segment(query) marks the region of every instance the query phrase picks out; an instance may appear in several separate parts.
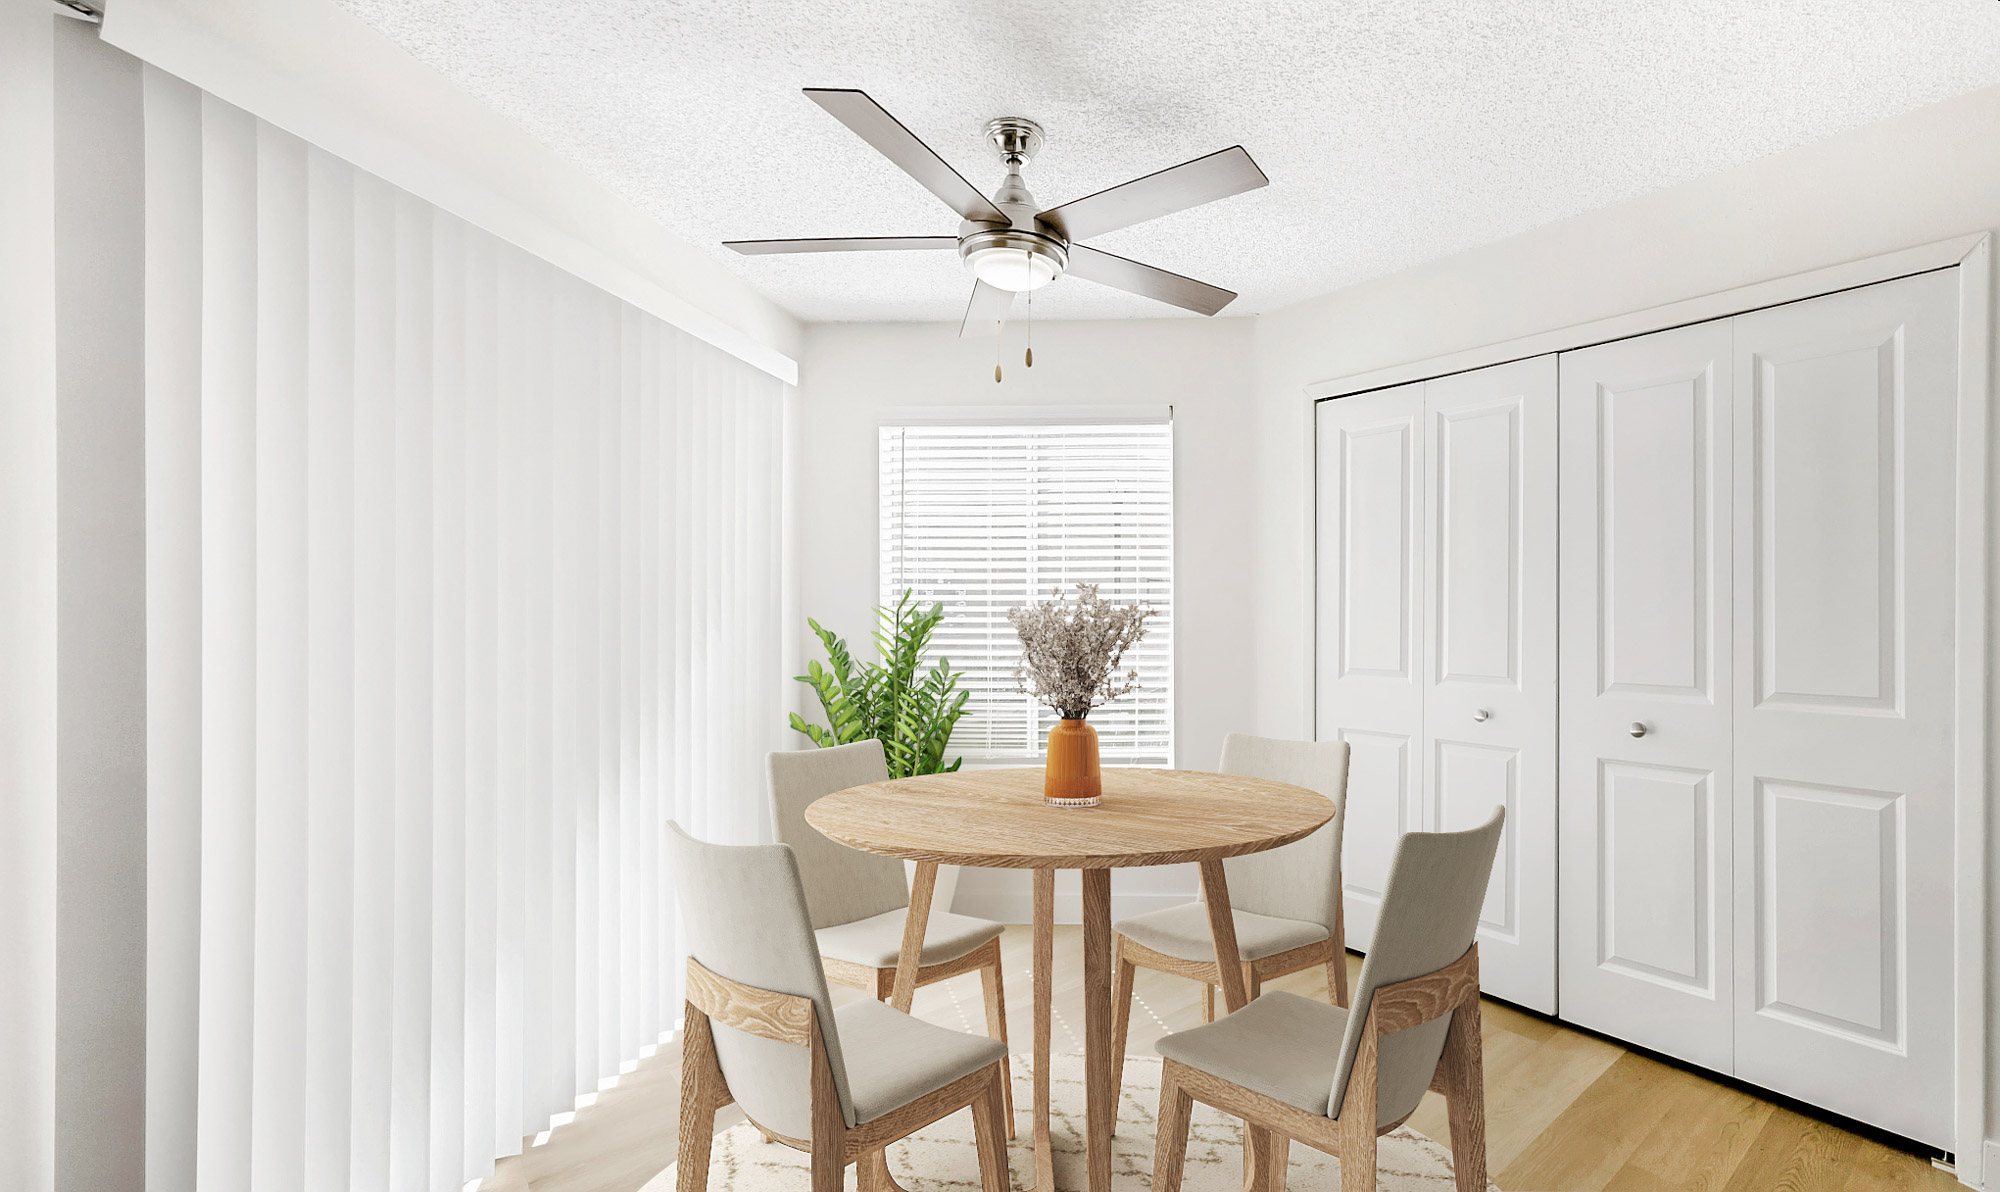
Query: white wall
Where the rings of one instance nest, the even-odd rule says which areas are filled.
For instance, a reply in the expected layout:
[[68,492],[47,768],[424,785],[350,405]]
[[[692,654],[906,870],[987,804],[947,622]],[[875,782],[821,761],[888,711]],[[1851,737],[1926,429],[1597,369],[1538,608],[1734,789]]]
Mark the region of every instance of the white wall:
[[[797,462],[793,475],[799,611],[788,631],[816,657],[818,646],[805,636],[804,617],[811,616],[863,649],[879,595],[876,431],[881,410],[909,406],[1170,404],[1175,414],[1175,726],[1177,765],[1213,768],[1225,734],[1252,721],[1254,625],[1249,614],[1254,453],[1249,414],[1249,320],[1165,320],[1049,323],[1034,327],[1036,367],[1023,368],[1020,331],[1010,327],[1005,346],[1005,382],[993,383],[994,342],[958,340],[955,326],[940,324],[827,324],[808,328],[795,411]],[[969,870],[960,879],[958,910],[1020,923],[1029,919],[1027,874]],[[1112,884],[1119,915],[1188,900],[1197,888],[1191,867],[1119,873]],[[1058,886],[1059,912],[1076,921],[1075,874]],[[797,684],[794,699],[811,700],[809,691]]]
[[[1258,622],[1263,627],[1255,666],[1259,731],[1282,735],[1308,732],[1309,645],[1305,605],[1310,477],[1302,440],[1309,384],[1564,327],[2000,226],[2000,88],[1992,88],[1261,316],[1255,327]],[[2000,1072],[2000,1016],[1989,1001],[1990,1079]],[[2000,990],[2000,947],[1988,946],[1989,986]],[[2000,1133],[1995,1097],[1989,1082],[1987,1136]],[[1961,1173],[1976,1173],[1981,1156],[1959,1154]],[[1989,841],[1989,866],[2000,873],[2000,860]],[[2000,1187],[2000,1170],[1986,1184]]]

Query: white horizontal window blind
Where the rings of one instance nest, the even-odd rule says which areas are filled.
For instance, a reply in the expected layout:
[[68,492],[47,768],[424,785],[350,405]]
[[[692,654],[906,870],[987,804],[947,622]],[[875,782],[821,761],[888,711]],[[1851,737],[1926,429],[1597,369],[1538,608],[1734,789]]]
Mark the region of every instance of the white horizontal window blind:
[[1096,584],[1107,601],[1144,603],[1156,610],[1143,640],[1123,661],[1139,674],[1140,689],[1091,713],[1105,764],[1170,767],[1173,758],[1172,427],[1160,423],[1028,425],[893,425],[881,427],[879,444],[882,601],[892,604],[907,588],[922,602],[943,601],[947,613],[932,642],[932,656],[948,658],[971,696],[951,747],[971,764],[1037,764],[1055,715],[1015,689],[1020,646],[1006,611],[1061,589],[1073,600],[1076,582]]
[[239,110],[148,67],[146,121],[150,899],[153,922],[185,942],[152,957],[148,1053],[150,1189],[210,1192],[460,1188],[576,1107],[674,1028],[680,967],[662,827],[671,816],[709,840],[765,838],[762,761],[781,729],[779,519],[783,383]]

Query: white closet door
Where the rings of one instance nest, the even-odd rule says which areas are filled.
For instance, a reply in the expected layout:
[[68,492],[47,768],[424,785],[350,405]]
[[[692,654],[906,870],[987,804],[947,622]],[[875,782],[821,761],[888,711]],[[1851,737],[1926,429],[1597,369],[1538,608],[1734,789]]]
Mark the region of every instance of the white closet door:
[[1954,582],[1957,277],[1946,270],[1741,316],[1735,325],[1737,637],[1735,676],[1736,1075],[1945,1149],[1951,1148]]
[[1564,354],[1561,363],[1561,859],[1561,1004],[1564,1018],[1719,1071],[1731,1071],[1733,1003],[1731,816],[1732,567],[1731,522],[1733,438],[1731,320],[1725,319]]
[[1348,944],[1360,950],[1369,948],[1395,842],[1402,832],[1422,827],[1423,635],[1421,631],[1423,567],[1423,387],[1421,383],[1323,402],[1317,406],[1317,738],[1347,741],[1351,747],[1343,860]]
[[1479,930],[1483,990],[1547,1013],[1556,1010],[1556,575],[1557,361],[1552,354],[1430,381],[1425,384],[1425,669],[1423,761],[1426,771],[1426,830],[1461,830],[1485,821],[1497,804],[1507,808],[1506,829],[1493,870]]

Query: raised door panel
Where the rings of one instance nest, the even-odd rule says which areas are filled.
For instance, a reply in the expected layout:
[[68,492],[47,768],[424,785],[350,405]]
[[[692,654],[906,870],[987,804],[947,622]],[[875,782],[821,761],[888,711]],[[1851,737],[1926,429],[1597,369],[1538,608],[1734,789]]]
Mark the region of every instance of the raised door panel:
[[1762,311],[1736,319],[1738,622],[1744,637],[1735,669],[1736,1002],[1737,1075],[1938,1147],[1952,1147],[1954,603],[1957,277],[1946,270]]
[[1546,356],[1442,378],[1425,384],[1425,592],[1426,676],[1424,731],[1426,811],[1423,828],[1453,831],[1481,824],[1498,805],[1507,809],[1507,824],[1480,921],[1482,986],[1490,993],[1549,1013],[1556,1009],[1555,584],[1556,359]]
[[1419,743],[1406,734],[1336,726],[1320,738],[1349,742],[1348,811],[1343,840],[1343,877],[1347,898],[1349,944],[1365,951],[1378,906],[1385,889],[1395,840],[1412,827],[1409,814],[1420,806],[1415,785],[1422,773],[1411,753]]
[[1713,897],[1714,782],[1711,772],[1622,762],[1600,762],[1596,888],[1584,891],[1598,906],[1596,964],[1605,970],[1710,999],[1716,998]]
[[1337,577],[1340,615],[1336,625],[1336,677],[1367,676],[1412,681],[1414,567],[1416,562],[1410,547],[1414,515],[1414,427],[1402,421],[1336,432],[1341,512]]
[[1755,965],[1758,1013],[1810,1027],[1821,1032],[1878,1045],[1901,1046],[1902,924],[1907,910],[1901,793],[1776,782],[1757,782],[1755,873],[1758,945]]
[[1561,867],[1561,1001],[1565,1018],[1720,1071],[1732,1070],[1731,742],[1730,737],[1732,385],[1730,322],[1720,320],[1565,354],[1561,363]]
[[1417,384],[1322,402],[1316,409],[1316,734],[1319,739],[1348,741],[1351,747],[1343,860],[1348,943],[1365,951],[1370,942],[1396,839],[1418,825],[1422,814],[1423,637],[1420,631],[1422,563],[1420,544],[1423,499],[1421,433],[1423,385]]
[[1894,711],[1898,671],[1898,521],[1897,432],[1903,388],[1896,381],[1902,337],[1883,330],[1883,340],[1829,350],[1823,344],[1758,354],[1754,364],[1755,515],[1756,641],[1754,686],[1758,707],[1785,705],[1856,711]]

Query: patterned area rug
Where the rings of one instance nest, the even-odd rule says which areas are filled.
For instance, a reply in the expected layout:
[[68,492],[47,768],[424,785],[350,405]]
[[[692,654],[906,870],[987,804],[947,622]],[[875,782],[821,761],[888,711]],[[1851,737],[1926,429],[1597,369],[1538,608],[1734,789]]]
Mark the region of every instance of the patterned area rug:
[[[970,1114],[962,1111],[943,1118],[889,1149],[890,1167],[897,1181],[911,1192],[977,1192],[979,1185]],[[801,1192],[810,1186],[807,1156],[786,1146],[764,1142],[754,1125],[744,1122],[717,1134],[711,1158],[709,1192]],[[1123,1192],[1140,1192],[1151,1185],[1160,1060],[1135,1056],[1127,1058],[1112,1153],[1113,1183]],[[1243,1156],[1240,1121],[1195,1102],[1182,1192],[1241,1192]],[[1451,1156],[1444,1146],[1403,1126],[1378,1141],[1379,1192],[1449,1192],[1453,1187]],[[1086,1183],[1080,1133],[1084,1118],[1083,1059],[1077,1055],[1052,1056],[1052,1125],[1056,1187],[1079,1190]],[[1034,1162],[1027,1108],[1033,1101],[1028,1058],[1016,1054],[1012,1062],[1018,1138],[1010,1144],[1011,1184],[1017,1191],[1031,1186]],[[1290,1148],[1287,1192],[1339,1192],[1339,1160],[1295,1142]],[[646,1184],[641,1192],[675,1192],[675,1167],[669,1166]],[[848,1168],[846,1187],[855,1188],[854,1168]]]

